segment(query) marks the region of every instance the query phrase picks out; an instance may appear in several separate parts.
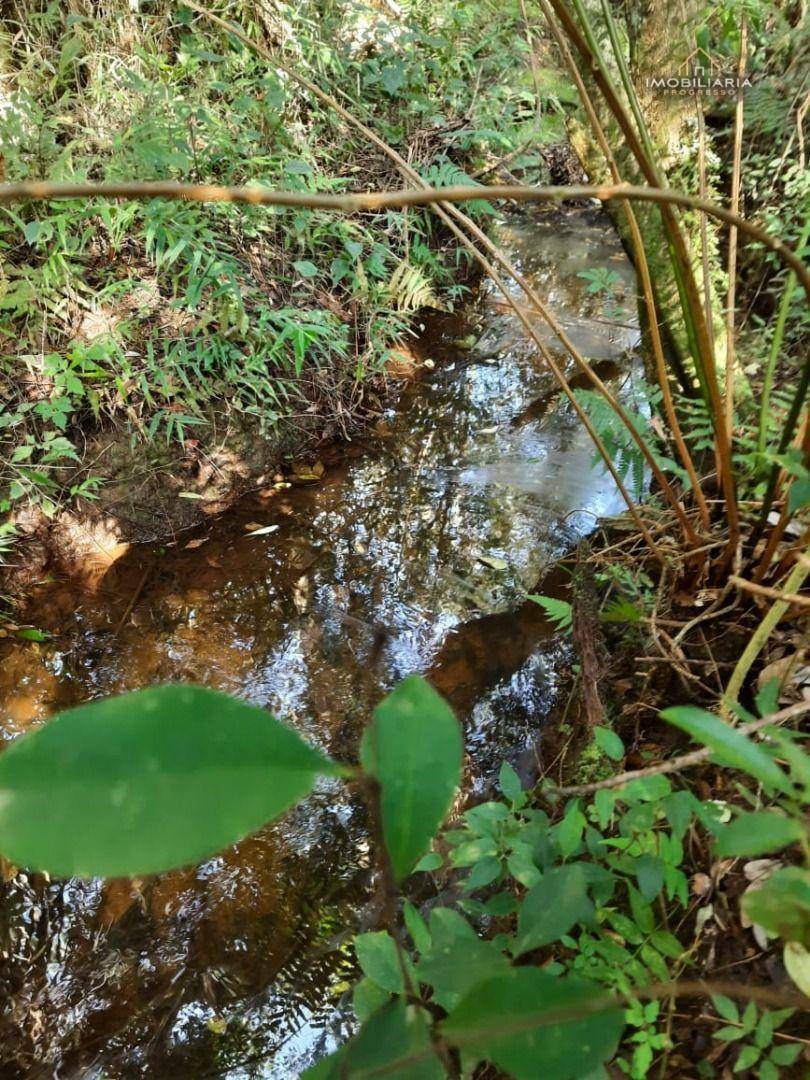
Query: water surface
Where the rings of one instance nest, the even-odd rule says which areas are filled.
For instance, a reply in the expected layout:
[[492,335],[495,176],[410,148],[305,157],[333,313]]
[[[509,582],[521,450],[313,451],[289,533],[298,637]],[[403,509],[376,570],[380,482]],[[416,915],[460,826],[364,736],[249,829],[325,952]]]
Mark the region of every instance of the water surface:
[[[538,607],[524,598],[597,518],[623,509],[611,482],[594,462],[591,445],[514,319],[485,284],[460,314],[431,317],[417,347],[430,365],[361,443],[330,454],[323,478],[246,499],[224,517],[168,545],[134,548],[92,588],[61,580],[41,587],[30,616],[55,637],[45,645],[18,644],[7,649],[0,678],[2,733],[10,739],[68,705],[156,683],[185,680],[219,688],[269,708],[334,757],[351,758],[368,711],[386,690],[410,672],[425,673],[453,704],[466,729],[466,789],[483,791],[502,761],[534,746],[555,695],[561,645]],[[0,911],[0,972],[5,1008],[0,1044],[3,1077],[293,1077],[346,1034],[349,1013],[340,1005],[351,975],[351,930],[377,924],[363,808],[340,785],[326,784],[278,823],[199,866],[146,881],[53,881],[19,872],[3,884]],[[500,223],[499,238],[590,360],[631,395],[627,379],[637,341],[634,275],[606,218],[587,208],[524,216]],[[579,271],[606,266],[619,276],[613,300],[590,295]],[[256,525],[278,528],[251,538]]]

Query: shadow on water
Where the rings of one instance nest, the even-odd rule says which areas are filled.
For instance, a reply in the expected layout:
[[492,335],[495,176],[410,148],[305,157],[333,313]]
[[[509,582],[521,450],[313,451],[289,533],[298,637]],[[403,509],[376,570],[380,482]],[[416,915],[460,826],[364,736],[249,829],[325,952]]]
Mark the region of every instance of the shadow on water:
[[[320,482],[245,500],[229,514],[168,547],[135,548],[109,570],[93,592],[64,580],[42,586],[30,617],[55,637],[47,644],[10,647],[1,674],[3,734],[11,738],[66,706],[153,683],[186,680],[221,688],[271,709],[336,757],[351,757],[368,711],[384,692],[409,672],[424,672],[453,704],[466,730],[468,791],[484,790],[504,757],[531,747],[556,694],[556,671],[564,651],[538,607],[524,598],[597,517],[621,510],[615,489],[592,460],[592,447],[508,313],[485,286],[461,314],[432,319],[419,346],[433,362],[371,434],[328,466]],[[5,1011],[0,1046],[3,1076],[118,1077],[293,1076],[345,1034],[348,1014],[338,1005],[351,973],[350,932],[376,922],[363,809],[344,788],[325,783],[308,802],[276,824],[201,865],[146,881],[53,881],[19,872],[2,885],[0,940]],[[603,377],[620,381],[630,371],[636,342],[634,276],[605,217],[588,209],[509,219],[500,225],[500,238]],[[601,265],[616,270],[619,290],[607,312],[577,273]],[[251,537],[253,523],[278,526],[275,532]],[[558,568],[546,590],[566,585]]]

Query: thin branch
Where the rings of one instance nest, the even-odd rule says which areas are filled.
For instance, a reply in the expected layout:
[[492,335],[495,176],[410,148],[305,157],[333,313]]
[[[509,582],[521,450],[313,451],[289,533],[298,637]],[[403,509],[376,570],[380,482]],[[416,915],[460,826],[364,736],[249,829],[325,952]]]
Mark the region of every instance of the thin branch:
[[794,593],[785,592],[778,589],[765,586],[739,577],[735,575],[730,575],[727,581],[744,591],[774,600],[779,600],[791,605],[810,607],[810,597]]
[[[702,763],[708,760],[714,752],[711,748],[705,747],[697,750],[642,769],[622,773],[598,782],[562,787],[554,787],[542,789],[542,795],[552,797],[561,797],[590,794],[598,790],[622,787],[636,779],[673,773]],[[768,726],[783,724],[810,711],[810,701],[803,701],[775,713],[740,726],[736,730],[745,735],[754,733]]]
[[[726,688],[724,699],[726,710],[737,701],[744,682],[750,670],[777,624],[787,611],[791,604],[780,599],[775,601],[755,630],[739,659]],[[810,562],[806,559],[799,559],[785,582],[785,592],[790,595],[801,589],[810,571]]]
[[0,203],[29,200],[45,201],[75,198],[128,198],[142,200],[156,198],[185,201],[231,202],[340,211],[347,214],[447,202],[504,201],[539,203],[595,199],[602,202],[628,199],[700,210],[737,228],[774,252],[794,271],[810,299],[810,271],[794,250],[759,224],[748,220],[715,203],[675,190],[632,185],[573,185],[551,186],[506,185],[476,186],[454,185],[438,189],[429,187],[417,190],[370,192],[340,195],[302,193],[255,186],[239,187],[179,183],[171,181],[125,182],[63,182],[29,181],[0,184]]

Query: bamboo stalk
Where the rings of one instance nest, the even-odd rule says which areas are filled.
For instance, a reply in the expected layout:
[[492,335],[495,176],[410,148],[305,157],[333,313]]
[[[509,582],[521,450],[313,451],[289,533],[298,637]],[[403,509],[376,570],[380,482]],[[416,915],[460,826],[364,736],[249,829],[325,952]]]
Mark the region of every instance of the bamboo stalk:
[[[737,229],[732,225],[729,230],[728,265],[728,286],[726,304],[726,373],[725,396],[726,421],[729,429],[733,426],[735,365],[735,316],[736,294],[737,252]],[[730,209],[738,214],[740,205],[742,141],[744,125],[744,97],[741,89],[738,89],[735,111]],[[743,14],[740,30],[740,52],[738,68],[738,84],[740,86],[745,75],[747,58],[747,21]]]
[[[791,269],[786,281],[780,302],[768,359],[764,375],[759,415],[757,450],[761,456],[765,453],[767,438],[767,431],[771,396],[777,363],[780,354],[790,307],[796,284],[796,277]],[[797,250],[802,251],[810,237],[810,213],[805,219]]]
[[[699,381],[710,409],[719,461],[718,475],[725,497],[729,531],[727,546],[719,561],[722,569],[728,565],[738,545],[740,530],[730,439],[718,383],[715,359],[700,297],[682,231],[670,205],[661,205],[661,215],[671,248],[673,271],[680,294],[686,327],[689,333]],[[572,0],[583,28],[577,26],[563,0],[549,0],[568,36],[592,71],[594,79],[621,128],[628,146],[648,182],[655,187],[663,187],[662,179],[619,42],[609,6],[602,0],[603,12],[624,88],[639,127],[637,133],[615,89],[581,0]]]
[[[790,600],[779,599],[775,601],[754,632],[738,661],[727,685],[724,695],[724,704],[726,711],[736,704],[744,682],[750,670],[777,624],[790,607]],[[810,573],[810,561],[800,556],[787,579],[781,591],[787,594],[798,593]]]
[[[630,233],[635,263],[640,277],[650,332],[651,347],[656,367],[656,373],[666,417],[682,463],[689,478],[703,528],[709,529],[709,513],[700,481],[692,458],[684,439],[673,401],[656,308],[649,266],[640,229],[630,200],[622,200],[621,205]],[[560,50],[567,68],[575,84],[590,124],[607,164],[614,184],[620,184],[622,180],[615,157],[612,152],[590,96],[574,60],[569,47],[546,0],[539,0],[540,6]]]

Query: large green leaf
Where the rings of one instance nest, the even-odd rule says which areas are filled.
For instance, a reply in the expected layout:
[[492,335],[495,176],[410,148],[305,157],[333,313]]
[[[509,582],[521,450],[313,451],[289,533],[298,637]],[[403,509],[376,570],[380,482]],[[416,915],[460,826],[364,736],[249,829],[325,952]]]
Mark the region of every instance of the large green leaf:
[[742,814],[718,832],[716,839],[716,850],[719,855],[753,856],[777,851],[801,839],[805,832],[800,822],[775,811],[763,811]]
[[443,1080],[444,1071],[432,1048],[425,1011],[398,999],[376,1012],[366,1021],[358,1035],[335,1053],[320,1062],[303,1074],[302,1080],[362,1080],[367,1077],[393,1077],[402,1080]]
[[810,870],[798,867],[787,867],[777,871],[758,889],[749,889],[743,897],[742,906],[745,913],[749,918],[769,932],[786,940],[798,941],[805,945],[810,945]]
[[448,811],[460,780],[463,747],[460,728],[449,706],[429,684],[413,675],[405,680],[376,707],[373,720],[364,737],[361,755],[363,767],[380,782],[383,834],[397,879],[405,877],[428,848],[432,838]]
[[404,992],[404,979],[395,941],[385,930],[361,934],[355,937],[354,943],[359,965],[366,976],[388,992],[396,994]]
[[571,1080],[586,1076],[613,1056],[624,1025],[623,1012],[596,984],[573,977],[560,978],[533,967],[517,968],[477,986],[465,997],[440,1026],[441,1032],[450,1043],[460,1048],[465,1067],[470,1070],[478,1061],[489,1061],[519,1080]]
[[112,876],[154,873],[201,860],[259,828],[309,792],[318,771],[335,771],[336,766],[263,710],[214,691],[194,686],[162,686],[85,705],[65,712],[46,725],[12,743],[0,757],[0,851],[13,862],[57,875]]
[[516,956],[557,940],[579,921],[590,922],[594,916],[594,906],[588,896],[588,883],[582,867],[578,862],[549,870],[528,893],[522,903],[519,914],[517,943],[514,951]]
[[787,776],[776,764],[755,742],[715,715],[694,706],[679,706],[662,711],[661,715],[664,719],[685,731],[695,739],[711,749],[722,762],[747,773],[770,788],[789,791],[791,786]]
[[434,999],[446,1009],[453,1008],[473,986],[509,969],[509,962],[493,942],[482,939],[460,914],[448,908],[440,907],[432,910],[430,918],[431,947],[417,967],[418,978],[432,987]]

